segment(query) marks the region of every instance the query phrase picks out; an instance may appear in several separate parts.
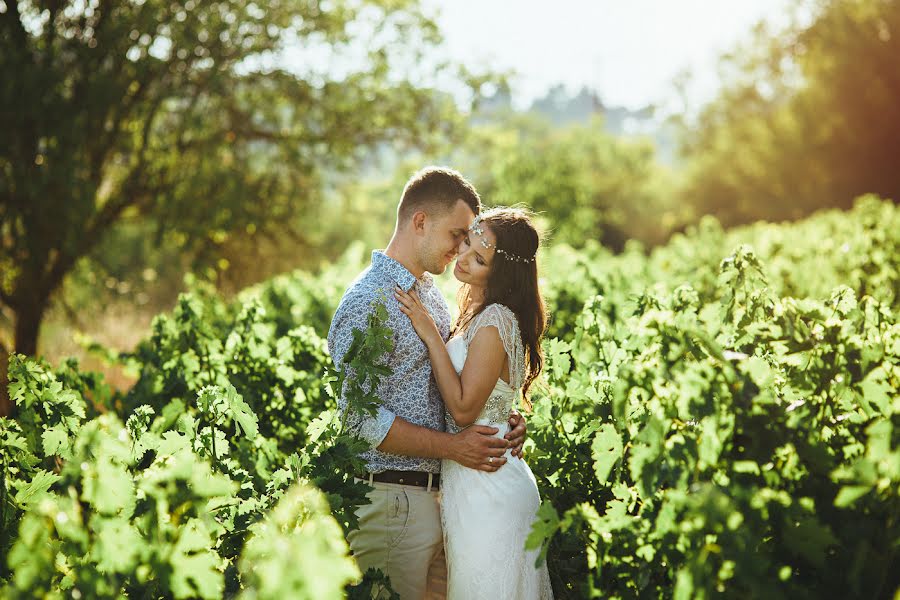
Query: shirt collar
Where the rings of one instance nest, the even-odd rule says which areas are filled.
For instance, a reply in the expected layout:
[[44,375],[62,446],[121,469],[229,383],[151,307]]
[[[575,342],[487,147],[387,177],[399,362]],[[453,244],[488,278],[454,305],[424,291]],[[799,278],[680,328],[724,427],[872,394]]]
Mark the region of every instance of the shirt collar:
[[372,268],[385,273],[392,279],[407,293],[418,281],[420,288],[425,289],[431,286],[433,282],[431,275],[426,272],[417,280],[409,270],[396,260],[388,256],[383,251],[377,250],[372,251]]

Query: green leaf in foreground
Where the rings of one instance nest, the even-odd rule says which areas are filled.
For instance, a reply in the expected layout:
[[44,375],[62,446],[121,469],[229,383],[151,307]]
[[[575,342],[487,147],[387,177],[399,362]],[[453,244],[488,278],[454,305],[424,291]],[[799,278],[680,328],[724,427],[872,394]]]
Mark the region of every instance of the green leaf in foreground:
[[241,597],[247,599],[274,600],[284,598],[294,598],[300,600],[336,600],[344,597],[344,586],[360,577],[359,570],[351,557],[341,527],[330,514],[327,501],[321,491],[299,483],[281,499],[267,518],[252,527],[252,537],[247,541],[240,562],[240,568],[246,588]]
[[30,482],[18,490],[15,496],[16,503],[20,505],[25,505],[35,501],[48,491],[53,484],[61,478],[57,475],[40,469],[36,473]]
[[621,459],[623,450],[622,438],[611,423],[604,423],[597,432],[591,445],[592,455],[594,462],[594,469],[599,482],[605,484],[613,467]]

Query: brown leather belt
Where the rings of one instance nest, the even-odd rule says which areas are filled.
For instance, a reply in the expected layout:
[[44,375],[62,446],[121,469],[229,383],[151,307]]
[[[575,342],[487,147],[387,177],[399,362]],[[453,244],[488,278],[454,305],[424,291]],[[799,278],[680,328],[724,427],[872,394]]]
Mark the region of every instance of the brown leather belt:
[[431,490],[438,490],[440,483],[440,474],[432,474],[427,472],[413,471],[386,470],[378,473],[366,473],[357,476],[361,479],[368,481],[406,485],[422,487],[427,489],[429,482],[429,476],[431,476]]

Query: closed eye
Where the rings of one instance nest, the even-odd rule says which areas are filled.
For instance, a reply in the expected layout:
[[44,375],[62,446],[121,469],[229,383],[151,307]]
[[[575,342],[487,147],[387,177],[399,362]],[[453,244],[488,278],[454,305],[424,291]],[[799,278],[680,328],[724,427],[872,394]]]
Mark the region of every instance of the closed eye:
[[[477,264],[484,266],[486,263],[479,253],[475,251]],[[471,243],[470,238],[467,233],[464,239],[465,245],[470,247]]]

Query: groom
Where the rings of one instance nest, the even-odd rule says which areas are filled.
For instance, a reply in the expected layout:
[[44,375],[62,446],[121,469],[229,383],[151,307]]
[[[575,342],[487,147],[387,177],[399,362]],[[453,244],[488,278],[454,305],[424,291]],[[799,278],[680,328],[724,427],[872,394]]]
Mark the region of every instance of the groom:
[[[376,416],[356,421],[362,436],[372,447],[361,456],[367,463],[367,473],[357,474],[375,488],[369,495],[372,503],[358,509],[360,527],[348,536],[351,549],[363,571],[373,566],[385,572],[402,600],[423,599],[429,567],[443,546],[438,492],[440,488],[440,459],[450,459],[470,468],[496,472],[506,461],[503,455],[509,446],[518,455],[525,435],[525,421],[516,413],[510,419],[511,431],[502,439],[492,437],[497,428],[473,425],[455,435],[444,432],[444,405],[434,379],[427,349],[395,301],[387,301],[388,327],[392,328],[394,347],[388,359],[393,373],[384,379],[376,392],[382,401]],[[480,212],[480,198],[472,185],[453,169],[429,167],[413,175],[406,185],[399,204],[394,234],[385,251],[373,251],[371,264],[347,289],[334,315],[328,335],[329,350],[335,366],[340,366],[351,342],[353,329],[365,330],[372,305],[381,298],[392,298],[393,287],[400,286],[404,291],[415,290],[432,315],[445,341],[449,338],[451,318],[448,306],[429,274],[442,274],[456,255],[457,249],[474,217]],[[347,402],[341,397],[338,408],[345,411]]]

